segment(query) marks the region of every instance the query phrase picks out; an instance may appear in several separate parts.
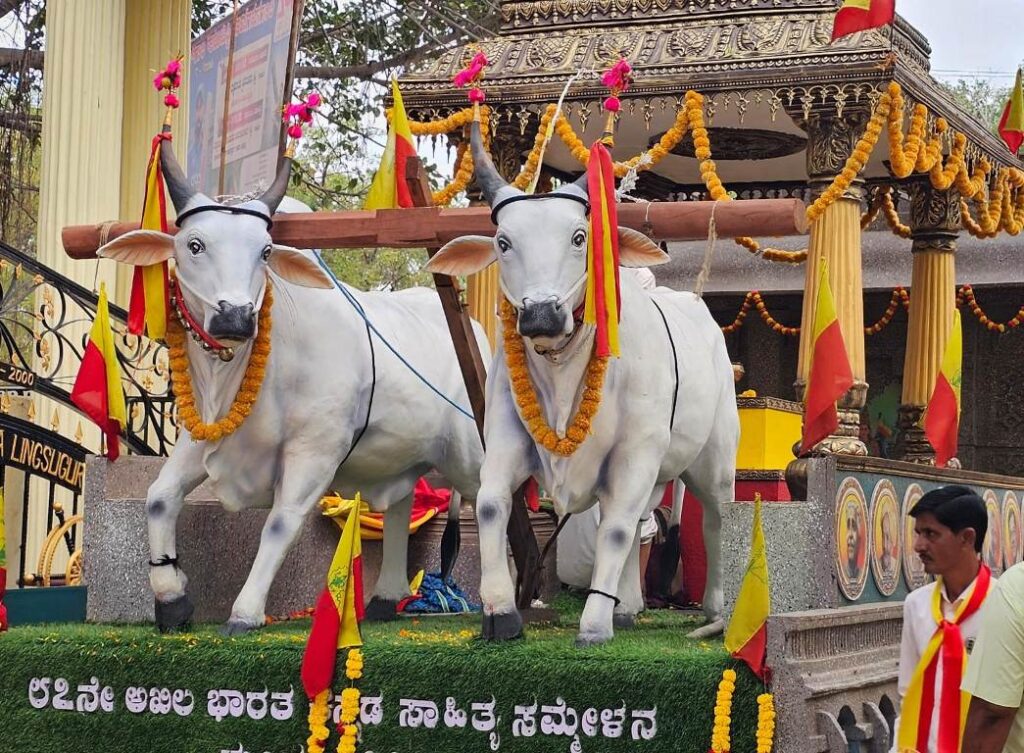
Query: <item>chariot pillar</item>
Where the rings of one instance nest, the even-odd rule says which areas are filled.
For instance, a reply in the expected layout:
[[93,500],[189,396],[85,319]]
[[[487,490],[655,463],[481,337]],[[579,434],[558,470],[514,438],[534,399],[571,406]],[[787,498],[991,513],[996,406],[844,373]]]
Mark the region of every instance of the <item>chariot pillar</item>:
[[911,184],[911,220],[913,260],[907,346],[905,354],[901,404],[899,410],[899,427],[901,437],[896,449],[897,457],[908,461],[929,464],[934,462],[934,451],[924,435],[922,419],[939,371],[948,338],[956,304],[955,255],[958,234],[961,227],[960,196],[956,190],[938,191],[926,180]]

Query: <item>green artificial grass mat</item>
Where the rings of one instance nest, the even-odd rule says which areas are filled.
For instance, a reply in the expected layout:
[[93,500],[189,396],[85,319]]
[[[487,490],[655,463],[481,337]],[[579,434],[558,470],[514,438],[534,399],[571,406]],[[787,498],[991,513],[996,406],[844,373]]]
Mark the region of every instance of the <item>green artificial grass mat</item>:
[[[359,686],[364,696],[380,696],[381,722],[364,725],[358,751],[380,753],[446,753],[566,751],[634,751],[707,753],[709,746],[717,684],[725,667],[736,668],[738,679],[733,708],[733,750],[753,753],[759,683],[747,669],[728,657],[719,641],[703,642],[683,638],[698,622],[671,612],[645,612],[634,629],[618,631],[610,645],[582,650],[573,647],[581,601],[564,596],[555,604],[562,617],[560,625],[529,625],[526,640],[493,645],[478,640],[479,616],[418,618],[363,626],[365,667]],[[218,753],[228,751],[255,753],[294,753],[306,744],[308,707],[298,674],[310,621],[278,623],[249,635],[223,638],[214,626],[200,626],[193,633],[161,636],[149,626],[72,625],[17,627],[0,636],[0,753],[42,750],[72,753]],[[76,702],[79,685],[93,682],[112,688],[112,712],[54,709],[54,683],[61,677],[70,685],[66,700]],[[237,691],[249,704],[240,716],[210,714],[209,695],[220,690]],[[435,725],[414,727],[400,700],[434,701],[439,712]],[[656,732],[651,739],[633,739],[633,712],[655,710]],[[569,734],[544,723],[543,707],[564,704],[568,709]],[[271,718],[272,694],[293,692],[293,714],[285,720]],[[140,713],[133,712],[128,701],[139,696],[129,688],[168,689]],[[51,678],[46,707],[35,709],[29,700],[32,678]],[[174,690],[190,691],[195,705],[186,717],[167,707]],[[536,705],[534,736],[525,737],[514,707]],[[625,707],[620,737],[606,737],[601,719]],[[472,704],[492,704],[495,720],[492,731],[486,713]],[[461,727],[447,710],[466,712]],[[338,737],[333,729],[327,750],[335,751]],[[340,654],[337,670],[344,674],[344,654]]]

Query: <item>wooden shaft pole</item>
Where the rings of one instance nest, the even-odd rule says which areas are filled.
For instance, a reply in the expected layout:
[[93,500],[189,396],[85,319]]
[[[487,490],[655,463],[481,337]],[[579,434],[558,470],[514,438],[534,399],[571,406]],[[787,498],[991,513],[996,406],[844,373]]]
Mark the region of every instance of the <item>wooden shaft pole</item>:
[[[358,248],[377,247],[410,248],[439,247],[458,237],[475,234],[493,236],[495,230],[488,207],[450,208],[423,207],[366,211],[323,212],[275,216],[272,234],[275,242],[301,248]],[[707,238],[710,218],[713,210],[718,237],[753,236],[783,236],[805,233],[804,203],[796,199],[760,199],[719,203],[715,209],[715,202],[663,202],[646,205],[624,204],[619,207],[619,225],[644,232],[659,241],[703,240]],[[101,243],[101,231],[105,223],[65,227],[61,236],[66,253],[74,259],[92,259]],[[138,223],[117,223],[107,229],[105,239],[110,240],[138,228]]]

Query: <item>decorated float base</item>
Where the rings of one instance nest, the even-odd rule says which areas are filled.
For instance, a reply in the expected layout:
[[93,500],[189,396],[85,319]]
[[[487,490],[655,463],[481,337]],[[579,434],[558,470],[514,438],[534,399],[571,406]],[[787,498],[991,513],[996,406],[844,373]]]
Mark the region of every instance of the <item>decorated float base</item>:
[[[739,677],[733,704],[733,738],[735,750],[754,750],[759,682],[729,658],[719,642],[699,642],[682,637],[697,621],[672,612],[647,613],[633,629],[620,631],[612,645],[579,651],[573,644],[581,600],[560,597],[561,625],[531,626],[526,640],[497,645],[479,642],[477,617],[436,617],[365,626],[365,670],[361,681],[363,734],[357,750],[375,753],[593,751],[707,752],[717,684],[725,667],[736,667]],[[220,753],[226,751],[293,753],[306,748],[308,704],[300,684],[299,669],[310,622],[303,620],[273,625],[255,634],[227,639],[207,625],[190,634],[162,636],[143,626],[68,625],[15,628],[0,639],[0,751],[73,750],[77,753],[108,753],[113,743],[120,753]],[[333,729],[327,751],[337,749],[337,734]],[[345,666],[342,660],[336,692],[341,692]]]

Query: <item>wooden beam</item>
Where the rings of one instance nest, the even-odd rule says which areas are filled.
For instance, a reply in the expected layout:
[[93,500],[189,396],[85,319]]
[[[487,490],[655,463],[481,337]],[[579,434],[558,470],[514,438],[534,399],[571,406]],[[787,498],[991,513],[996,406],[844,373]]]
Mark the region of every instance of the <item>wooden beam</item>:
[[[275,216],[272,236],[276,242],[296,247],[325,249],[386,247],[399,248],[439,247],[458,237],[473,234],[492,236],[495,230],[488,207],[451,208],[415,207],[406,209],[280,214]],[[753,236],[775,237],[805,233],[807,226],[804,203],[797,199],[761,199],[726,202],[656,202],[648,204],[627,203],[618,206],[619,225],[641,231],[659,241],[701,240],[707,238],[709,222],[713,212],[719,237]],[[74,259],[91,259],[100,245],[101,229],[106,223],[66,227],[61,234],[65,250]],[[106,238],[110,240],[139,227],[137,223],[117,223],[108,228]]]

